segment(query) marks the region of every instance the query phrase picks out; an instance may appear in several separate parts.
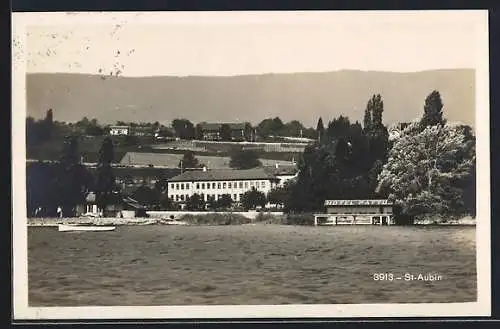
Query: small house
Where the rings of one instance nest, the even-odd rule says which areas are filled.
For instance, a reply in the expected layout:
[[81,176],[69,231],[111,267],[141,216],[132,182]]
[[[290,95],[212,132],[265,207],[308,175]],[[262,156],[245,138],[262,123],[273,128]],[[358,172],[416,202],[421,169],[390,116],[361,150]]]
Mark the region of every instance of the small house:
[[128,197],[124,197],[117,193],[111,194],[109,197],[108,203],[104,209],[100,209],[97,204],[97,198],[95,192],[89,192],[85,198],[85,202],[76,207],[76,215],[79,216],[104,217],[116,217],[125,218],[144,217],[146,216],[145,207],[141,205],[135,200]]

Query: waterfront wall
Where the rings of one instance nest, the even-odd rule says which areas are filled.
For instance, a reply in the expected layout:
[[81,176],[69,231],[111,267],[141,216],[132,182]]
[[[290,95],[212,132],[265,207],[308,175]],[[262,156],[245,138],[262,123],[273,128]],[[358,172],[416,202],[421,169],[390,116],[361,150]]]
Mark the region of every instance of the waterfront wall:
[[247,218],[252,219],[256,219],[259,214],[269,215],[274,216],[283,216],[283,212],[259,212],[255,211],[241,212],[212,212],[208,211],[204,212],[200,211],[147,211],[147,214],[152,218],[162,218],[166,219],[171,218],[175,219],[179,219],[186,215],[195,216],[204,216],[212,214],[227,214],[240,215]]

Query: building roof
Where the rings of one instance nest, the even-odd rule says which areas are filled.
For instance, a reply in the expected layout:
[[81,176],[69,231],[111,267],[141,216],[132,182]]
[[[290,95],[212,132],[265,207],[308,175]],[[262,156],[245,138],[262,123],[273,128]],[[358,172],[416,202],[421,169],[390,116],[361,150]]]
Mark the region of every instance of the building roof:
[[227,169],[215,169],[203,171],[188,171],[183,173],[168,180],[168,182],[200,181],[213,181],[236,180],[248,180],[271,179],[276,179],[276,176],[268,172],[262,168],[256,168],[252,169],[243,170]]
[[379,199],[377,200],[325,200],[325,206],[348,206],[369,205],[374,206],[387,205],[392,205],[393,203],[388,200],[384,199]]
[[131,128],[129,126],[117,125],[110,125],[109,128],[112,129],[127,129]]
[[245,124],[243,123],[199,123],[200,128],[203,130],[218,130],[220,129],[222,125],[226,124],[233,130],[240,130],[245,128]]

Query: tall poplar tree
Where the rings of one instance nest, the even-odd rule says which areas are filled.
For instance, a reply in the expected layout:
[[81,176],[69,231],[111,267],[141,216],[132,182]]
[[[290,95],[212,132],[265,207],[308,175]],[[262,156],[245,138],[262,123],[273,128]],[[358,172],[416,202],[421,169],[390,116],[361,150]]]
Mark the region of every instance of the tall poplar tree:
[[320,117],[317,124],[317,130],[316,128],[317,134],[317,141],[321,143],[323,138],[325,129],[324,128],[323,122],[321,117]]
[[437,124],[444,125],[445,121],[443,118],[443,103],[439,91],[433,90],[427,97],[425,101],[424,108],[424,113],[421,119],[420,124],[421,130],[425,129],[425,127],[437,125]]
[[109,203],[115,186],[115,178],[111,166],[111,164],[114,159],[114,148],[113,143],[110,137],[106,137],[103,141],[101,147],[99,151],[99,158],[96,172],[97,176],[96,185],[96,190],[97,204],[100,209],[104,211],[104,210]]

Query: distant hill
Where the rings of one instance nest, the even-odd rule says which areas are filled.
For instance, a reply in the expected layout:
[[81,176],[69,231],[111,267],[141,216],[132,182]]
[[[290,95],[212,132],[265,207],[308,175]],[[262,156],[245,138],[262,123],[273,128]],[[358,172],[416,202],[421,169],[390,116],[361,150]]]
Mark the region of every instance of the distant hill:
[[43,117],[47,109],[53,108],[56,121],[76,121],[84,117],[95,118],[104,123],[113,123],[118,120],[125,121],[170,123],[172,119],[184,117],[194,122],[209,121],[249,121],[255,124],[268,117],[280,116],[284,121],[296,119],[308,126],[315,126],[319,116],[326,122],[339,115],[346,115],[352,120],[362,121],[365,105],[373,93],[380,93],[384,101],[384,122],[388,124],[408,121],[421,116],[425,98],[434,88],[440,91],[445,106],[444,115],[450,121],[459,121],[474,126],[475,110],[475,72],[471,69],[437,70],[412,73],[368,72],[351,70],[321,73],[272,74],[225,77],[204,77],[200,76],[178,77],[103,77],[95,75],[71,74],[27,74],[27,114],[38,118]]

